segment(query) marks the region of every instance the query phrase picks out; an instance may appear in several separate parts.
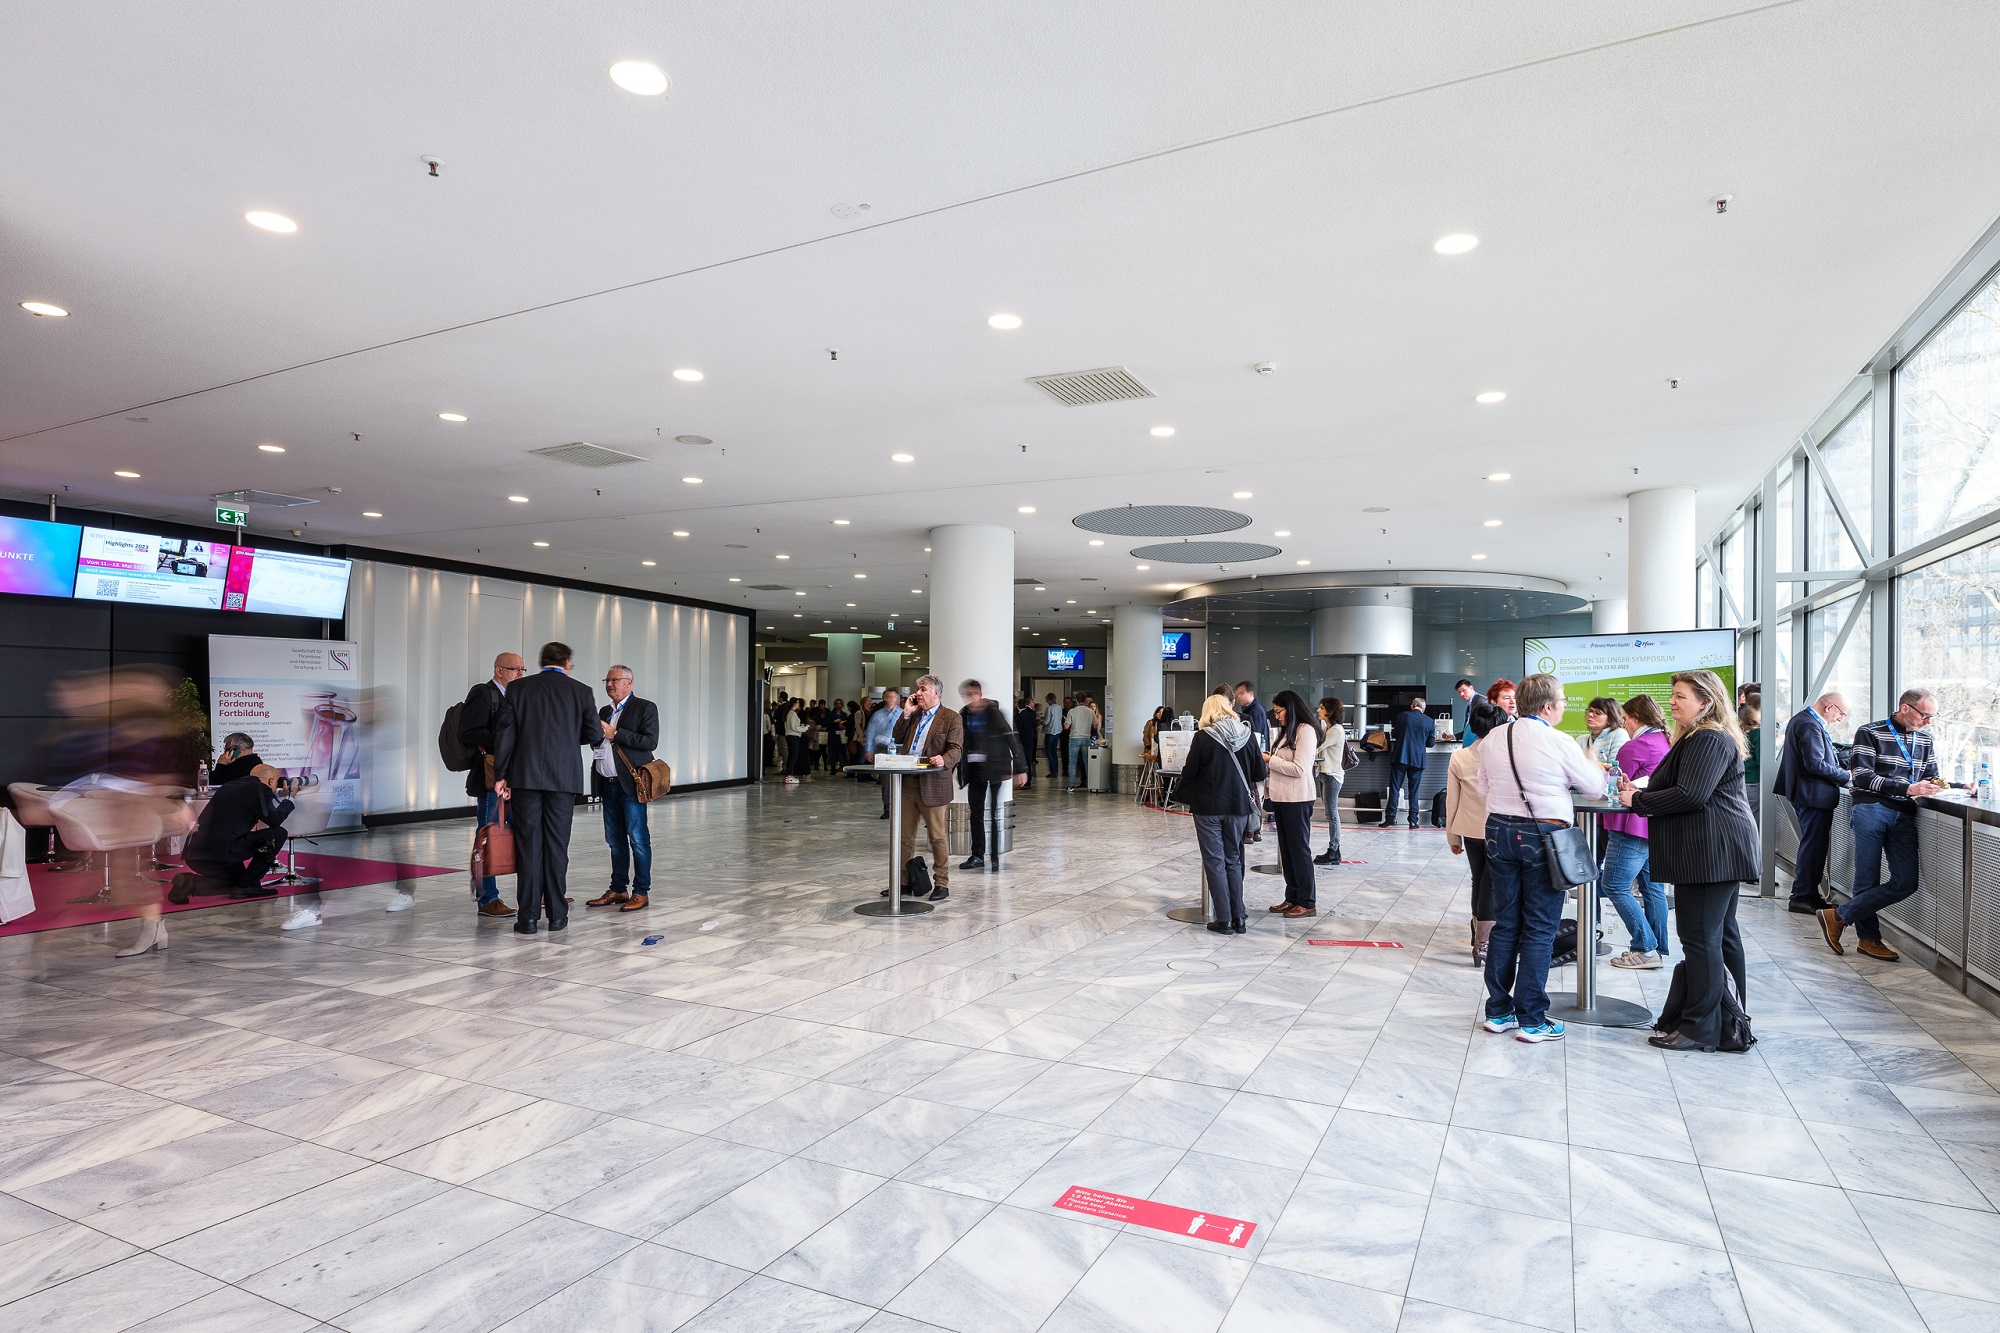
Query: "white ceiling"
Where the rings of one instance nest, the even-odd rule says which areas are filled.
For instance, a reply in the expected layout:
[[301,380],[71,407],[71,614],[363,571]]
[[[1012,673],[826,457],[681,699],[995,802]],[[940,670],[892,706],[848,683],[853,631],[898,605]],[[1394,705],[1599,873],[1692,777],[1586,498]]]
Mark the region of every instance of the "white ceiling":
[[[742,601],[810,630],[924,617],[925,529],[949,521],[1013,525],[1019,572],[1051,580],[1019,606],[1037,630],[1215,575],[1213,566],[1137,572],[1125,538],[1092,548],[1068,518],[1104,504],[1178,502],[1240,507],[1285,555],[1231,573],[1386,566],[1485,569],[1560,578],[1585,597],[1623,590],[1622,495],[1642,485],[1698,485],[1704,528],[1716,523],[2000,212],[2000,6],[1980,3],[1424,3],[760,6],[617,3],[3,4],[10,74],[0,86],[0,487],[145,512],[203,515],[214,492],[249,487],[321,497],[309,510],[257,512],[275,530],[308,515],[310,536]],[[1027,376],[1112,365],[1130,367],[1157,399],[1068,409],[1024,383]],[[526,453],[577,439],[629,450],[651,461],[596,473]],[[675,80],[664,100],[623,94],[603,71],[624,58],[654,60]],[[274,237],[241,221],[255,207],[296,217],[299,233]],[[1457,229],[1483,238],[1471,256],[1441,259],[1430,242]],[[24,298],[67,306],[66,321],[19,313]],[[985,326],[996,310],[1024,317],[1013,334]],[[744,593],[766,581],[809,595]]]

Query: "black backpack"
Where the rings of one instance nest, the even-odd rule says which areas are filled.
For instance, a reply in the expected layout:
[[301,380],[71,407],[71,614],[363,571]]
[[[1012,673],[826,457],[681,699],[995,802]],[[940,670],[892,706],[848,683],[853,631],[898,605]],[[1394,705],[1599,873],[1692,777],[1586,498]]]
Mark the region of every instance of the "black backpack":
[[1430,819],[1432,827],[1439,828],[1445,827],[1447,821],[1446,798],[1446,790],[1440,789],[1434,796],[1431,804]]
[[465,705],[461,702],[452,705],[446,712],[438,734],[438,746],[445,769],[452,772],[467,772],[479,761],[480,756],[477,750],[462,743],[459,738],[460,719]]
[[[1578,928],[1575,919],[1565,917],[1560,920],[1558,928],[1553,938],[1551,952],[1551,966],[1573,965],[1577,959]],[[1602,941],[1603,932],[1600,928],[1596,933],[1597,940]]]
[[902,891],[903,897],[924,897],[933,892],[934,886],[925,858],[921,855],[913,857],[906,863]]
[[[1734,977],[1725,967],[1721,1030],[1716,1050],[1735,1054],[1746,1052],[1757,1040],[1751,1030],[1751,1021],[1737,991]],[[1661,1033],[1678,1031],[1685,1006],[1687,986],[1684,961],[1676,964],[1671,977],[1668,994],[1653,1028]]]

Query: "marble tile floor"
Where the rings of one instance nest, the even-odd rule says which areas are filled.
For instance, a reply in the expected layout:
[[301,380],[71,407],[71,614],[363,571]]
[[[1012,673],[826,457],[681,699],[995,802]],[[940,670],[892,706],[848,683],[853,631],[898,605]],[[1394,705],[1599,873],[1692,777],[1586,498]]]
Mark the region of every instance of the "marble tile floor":
[[[2000,1023],[1916,967],[1828,954],[1805,919],[1744,900],[1758,1047],[1746,1056],[1666,1056],[1629,1031],[1574,1029],[1567,1043],[1533,1046],[1473,1031],[1481,990],[1466,953],[1464,865],[1434,832],[1353,830],[1347,852],[1368,862],[1322,875],[1318,921],[1285,924],[1257,909],[1247,937],[1218,937],[1165,919],[1197,883],[1190,822],[1110,797],[1030,790],[1003,874],[959,873],[941,910],[892,922],[852,914],[882,883],[885,834],[873,788],[818,781],[691,795],[653,808],[656,907],[637,918],[584,912],[609,864],[593,809],[576,822],[573,929],[530,939],[472,915],[462,881],[421,880],[416,911],[387,914],[388,885],[328,893],[323,927],[281,935],[285,903],[238,905],[174,919],[170,951],[124,962],[110,956],[133,926],[87,927],[0,940],[0,1325],[12,1330],[773,1330],[795,1333],[1322,1333],[1558,1330],[1950,1331],[2000,1330]],[[1254,1221],[1241,1250],[1052,1208],[1076,1184]],[[375,831],[338,840],[353,854],[456,864],[470,836],[461,822]],[[1608,973],[1607,993],[1657,1002],[1667,974]],[[1404,950],[1313,947],[1310,936],[1397,940]],[[1255,910],[1281,896],[1277,877],[1250,876]]]

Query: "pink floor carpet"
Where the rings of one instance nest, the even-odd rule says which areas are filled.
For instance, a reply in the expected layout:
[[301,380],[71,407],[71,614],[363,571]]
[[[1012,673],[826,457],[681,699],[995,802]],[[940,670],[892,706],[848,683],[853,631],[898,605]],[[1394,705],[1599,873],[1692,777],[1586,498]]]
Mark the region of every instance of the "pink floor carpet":
[[[0,937],[89,924],[136,918],[136,909],[111,905],[68,902],[70,898],[92,893],[103,884],[101,868],[74,872],[53,871],[41,865],[29,865],[29,877],[37,908],[25,917],[0,925]],[[460,873],[452,868],[302,852],[296,858],[299,873],[321,878],[322,883],[296,888],[278,887],[279,897],[312,890],[332,890]],[[179,913],[232,904],[238,900],[199,896],[183,906],[166,903],[165,896],[172,871],[160,871],[160,899],[166,913]]]

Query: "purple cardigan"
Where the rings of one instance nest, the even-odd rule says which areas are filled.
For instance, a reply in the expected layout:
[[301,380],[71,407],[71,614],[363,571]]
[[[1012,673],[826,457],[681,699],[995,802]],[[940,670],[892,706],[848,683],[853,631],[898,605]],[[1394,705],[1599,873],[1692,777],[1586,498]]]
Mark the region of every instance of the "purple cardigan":
[[[1660,730],[1652,729],[1627,741],[1617,752],[1616,760],[1619,767],[1628,778],[1636,778],[1649,775],[1660,766],[1670,747],[1668,737]],[[1645,838],[1649,835],[1645,816],[1626,813],[1604,815],[1601,821],[1604,830],[1621,832],[1634,837]]]

